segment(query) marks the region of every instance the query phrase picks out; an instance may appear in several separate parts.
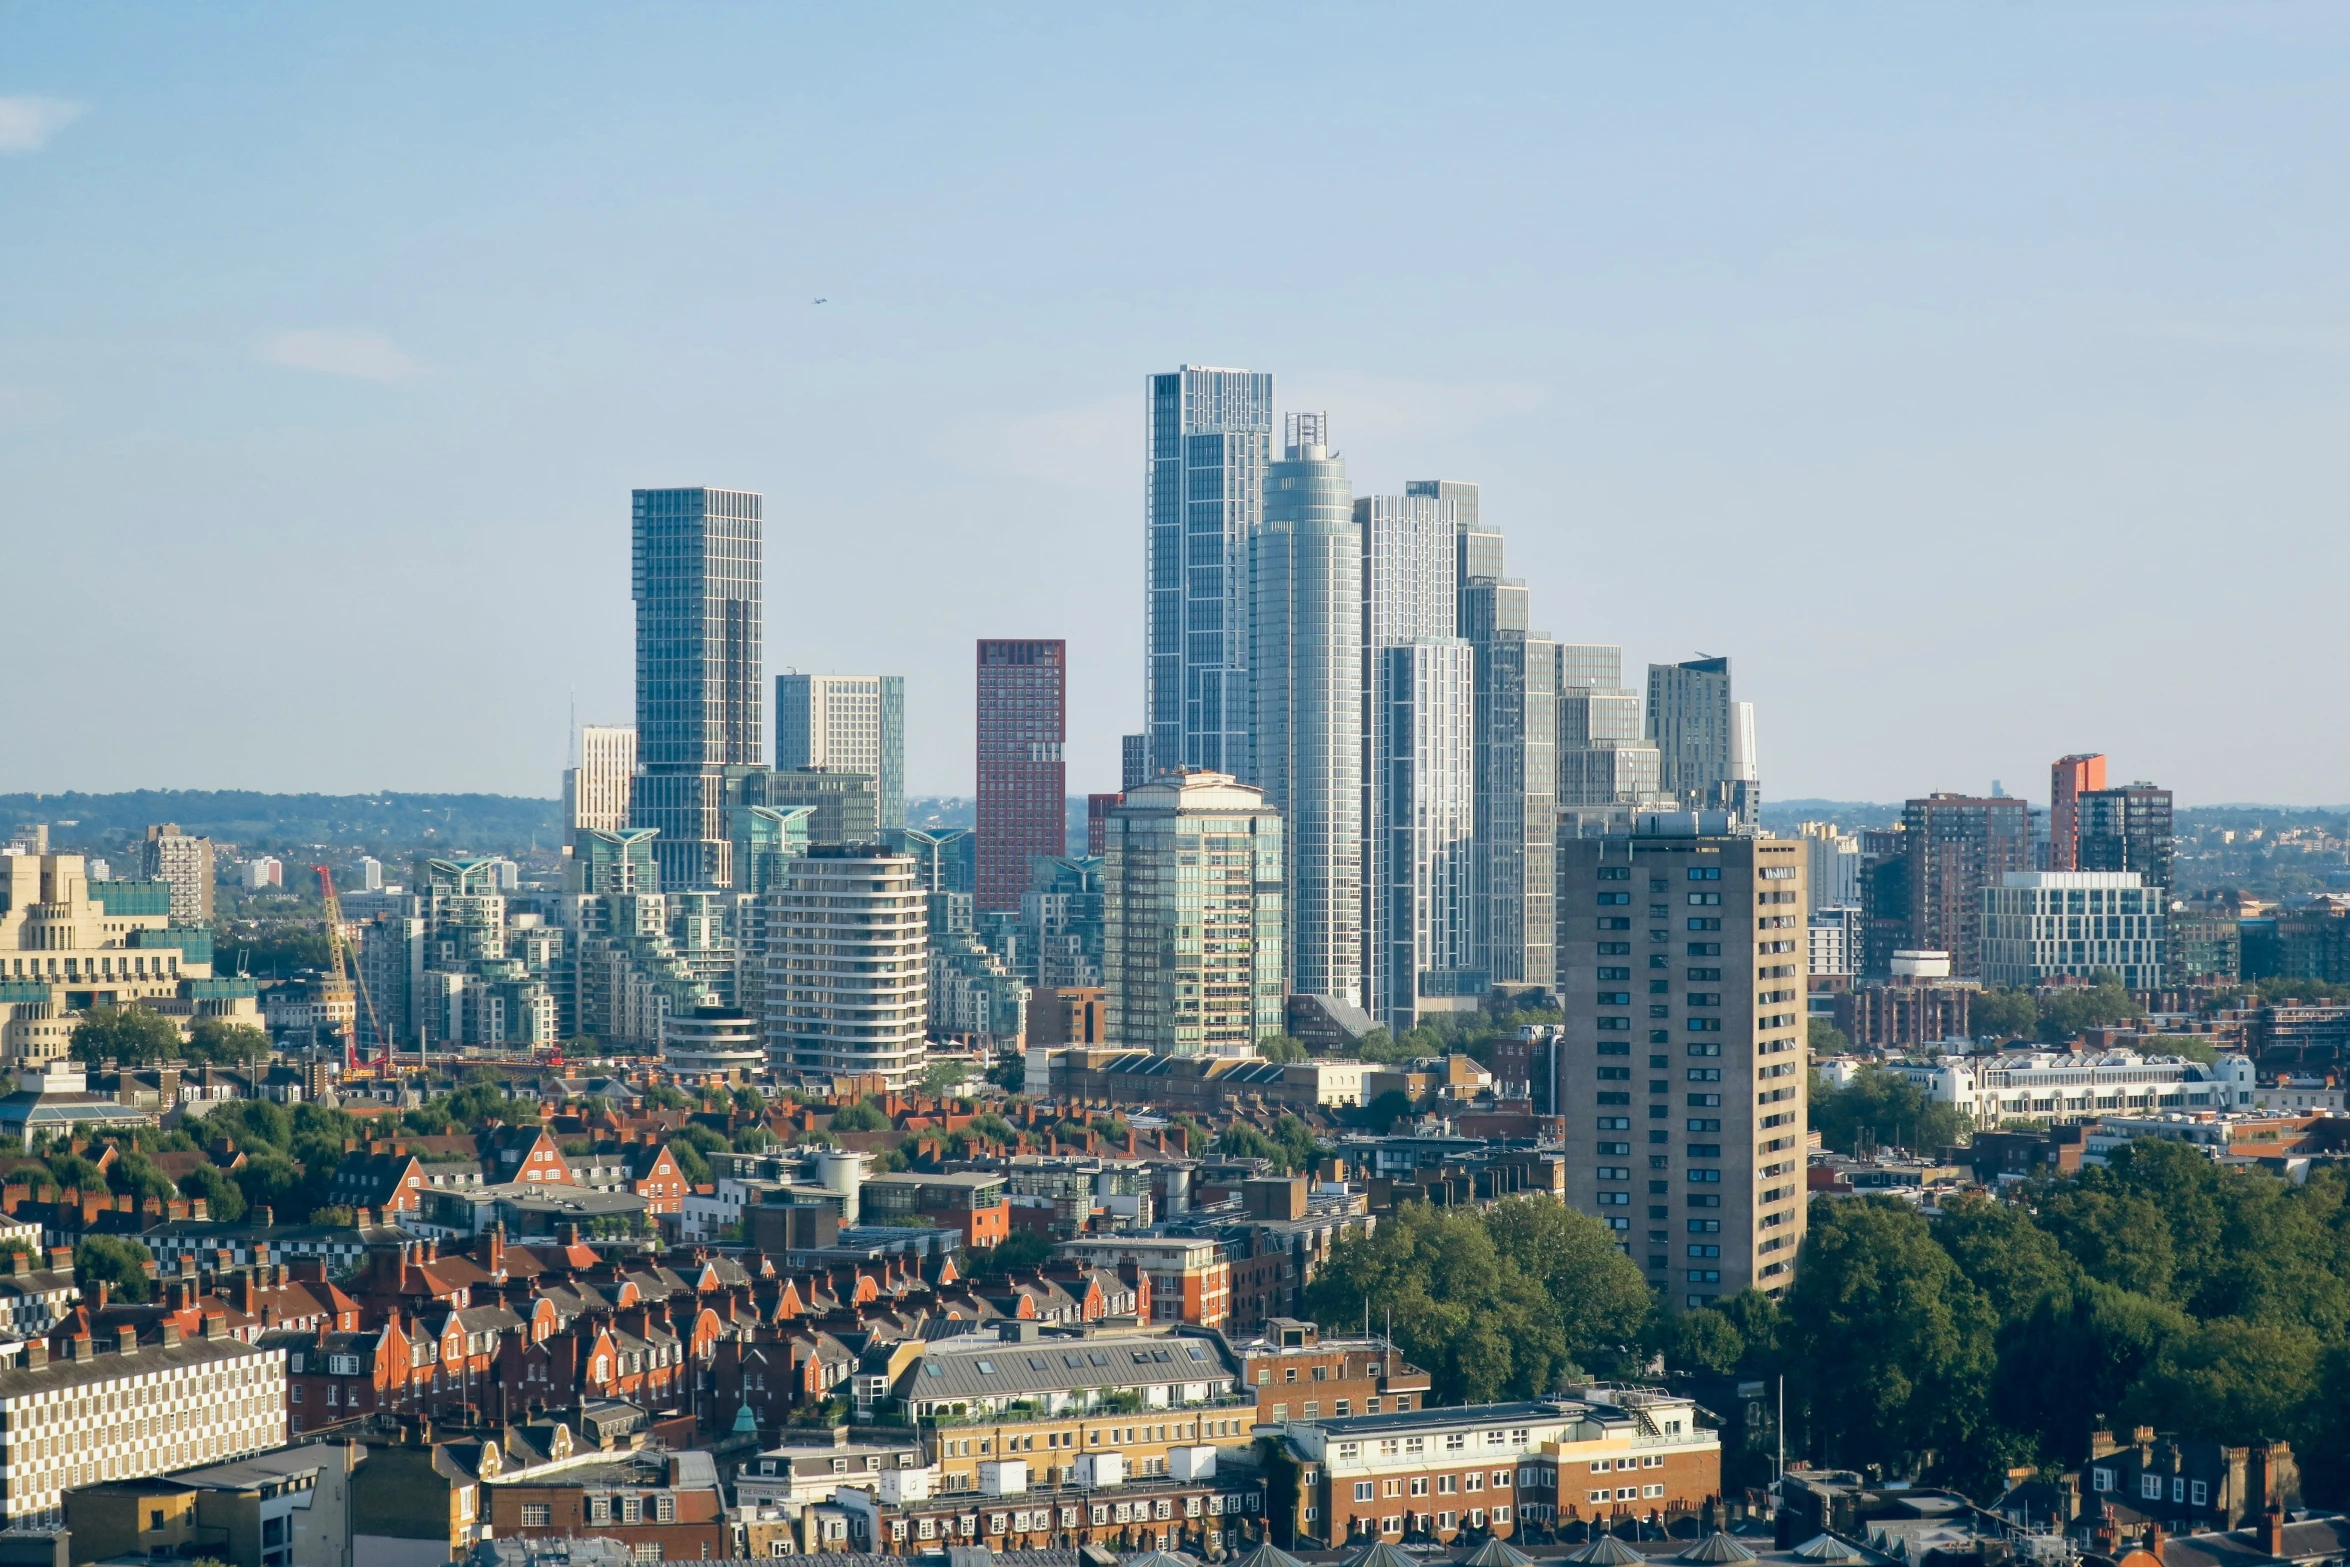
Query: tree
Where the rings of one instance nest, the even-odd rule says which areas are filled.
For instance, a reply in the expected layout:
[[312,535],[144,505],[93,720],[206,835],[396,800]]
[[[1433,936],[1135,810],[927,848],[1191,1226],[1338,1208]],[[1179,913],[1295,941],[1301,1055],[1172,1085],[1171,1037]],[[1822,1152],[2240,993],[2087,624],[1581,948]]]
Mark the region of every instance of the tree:
[[996,1276],[1033,1270],[1050,1257],[1052,1249],[1050,1240],[1026,1231],[1016,1231],[994,1248],[973,1253],[971,1272],[986,1276]]
[[201,1017],[192,1022],[185,1058],[192,1063],[223,1065],[255,1065],[269,1060],[271,1056],[270,1039],[264,1031],[248,1024],[237,1024],[218,1017]]
[[883,1131],[889,1129],[890,1119],[876,1104],[868,1100],[847,1107],[835,1113],[830,1123],[830,1130],[838,1133]]
[[2125,1419],[2236,1446],[2298,1433],[2317,1392],[2322,1347],[2315,1333],[2304,1327],[2255,1324],[2220,1318],[2169,1342],[2122,1407]]
[[2143,1010],[2116,980],[2108,979],[2088,987],[2069,987],[2055,991],[2039,1004],[2038,1034],[2047,1043],[2062,1043],[2077,1037],[2085,1028],[2109,1026],[2144,1015]]
[[2092,1277],[2123,1290],[2161,1300],[2171,1299],[2176,1260],[2170,1229],[2154,1204],[2143,1197],[2093,1186],[2075,1185],[2055,1190],[2042,1202],[2039,1222],[2051,1232],[2068,1256]]
[[246,1162],[232,1177],[246,1199],[249,1208],[268,1206],[274,1210],[284,1206],[289,1213],[298,1210],[288,1201],[299,1193],[303,1185],[303,1172],[284,1153],[264,1148],[249,1153]]
[[248,1206],[242,1191],[225,1172],[209,1164],[196,1168],[178,1182],[179,1193],[189,1201],[202,1200],[207,1203],[207,1212],[212,1221],[233,1222],[245,1217]]
[[201,1128],[206,1142],[227,1138],[246,1151],[265,1145],[283,1150],[291,1144],[292,1122],[282,1107],[266,1100],[245,1099],[224,1101],[217,1104],[204,1116]]
[[1984,1406],[1995,1364],[1996,1313],[1933,1238],[1924,1218],[1904,1203],[1873,1198],[1814,1201],[1802,1268],[1787,1296],[1784,1352],[1791,1383],[1817,1455],[1830,1463],[1881,1461],[1891,1473],[1915,1474],[1958,1463],[1986,1425]]
[[1359,1118],[1362,1124],[1375,1131],[1383,1131],[1398,1120],[1407,1118],[1414,1113],[1414,1106],[1409,1096],[1400,1089],[1390,1089],[1381,1093],[1361,1108]]
[[1836,1152],[1853,1153],[1863,1146],[1894,1145],[1917,1149],[1934,1149],[1966,1140],[1969,1124],[1955,1105],[1928,1100],[1925,1091],[1898,1073],[1876,1066],[1865,1066],[1841,1087],[1832,1086],[1815,1072],[1810,1085],[1810,1126],[1821,1132],[1824,1144]]
[[[1588,1253],[1582,1228],[1597,1222],[1575,1213],[1566,1224],[1532,1210],[1542,1204],[1567,1214],[1553,1198],[1537,1197],[1508,1201],[1483,1212],[1407,1202],[1372,1233],[1343,1235],[1307,1295],[1307,1312],[1333,1330],[1358,1328],[1368,1308],[1382,1324],[1392,1317],[1398,1349],[1430,1372],[1437,1402],[1474,1402],[1547,1393],[1574,1370],[1577,1351],[1628,1342],[1638,1327],[1646,1293],[1636,1269],[1611,1244],[1584,1277],[1570,1273]],[[1553,1268],[1563,1275],[1554,1279],[1537,1270]]]
[[58,1152],[50,1155],[45,1162],[52,1181],[59,1190],[76,1189],[86,1193],[106,1191],[107,1179],[93,1161],[69,1152]]
[[1277,1034],[1260,1038],[1255,1046],[1257,1055],[1268,1062],[1284,1064],[1308,1060],[1309,1051],[1303,1042],[1288,1034]]
[[110,1059],[125,1067],[144,1066],[178,1057],[184,1045],[176,1024],[148,1008],[100,1006],[90,1008],[72,1030],[69,1047],[73,1058],[90,1067]]
[[2029,1038],[2035,1033],[2039,1022],[2039,1008],[2029,991],[1996,986],[1982,991],[1973,1000],[1970,1007],[1970,1028],[1979,1037],[2000,1039]]
[[152,1282],[146,1271],[153,1259],[147,1248],[134,1240],[106,1235],[86,1236],[75,1248],[74,1264],[76,1283],[86,1291],[96,1282],[105,1280],[114,1298],[144,1304],[152,1294]]
[[919,1092],[936,1097],[945,1094],[965,1080],[968,1070],[964,1063],[953,1061],[937,1061],[927,1065],[919,1081]]
[[1569,1354],[1584,1359],[1597,1350],[1617,1350],[1634,1342],[1651,1297],[1641,1273],[1619,1249],[1613,1231],[1591,1216],[1546,1196],[1501,1200],[1484,1213],[1485,1226],[1503,1256],[1536,1281],[1553,1303]]
[[2023,1208],[1971,1194],[1948,1199],[1933,1226],[1934,1236],[1968,1279],[1985,1294],[2004,1325],[2030,1315],[2045,1299],[2068,1293],[2077,1272],[2052,1235],[2038,1227]]
[[106,1176],[107,1186],[118,1195],[130,1195],[142,1203],[149,1197],[166,1204],[180,1195],[174,1183],[145,1156],[133,1150],[125,1150],[119,1154]]
[[1745,1347],[1743,1361],[1745,1369],[1759,1374],[1777,1367],[1781,1336],[1784,1330],[1784,1315],[1776,1299],[1750,1287],[1716,1301],[1710,1309],[1721,1315],[1738,1333]]
[[1699,1308],[1665,1319],[1662,1348],[1669,1366],[1679,1370],[1727,1373],[1736,1369],[1746,1353],[1745,1341],[1726,1316],[1709,1308]]
[[2112,1415],[2170,1342],[2195,1330],[2193,1320],[2174,1306],[2077,1274],[2070,1289],[2043,1297],[2028,1316],[2010,1324],[2001,1334],[1999,1367],[1994,1382],[1992,1409],[2002,1424],[2034,1441],[2043,1457],[2057,1463],[2077,1462],[2083,1437],[2094,1420]]
[[1850,1053],[1854,1046],[1851,1038],[1832,1021],[1822,1017],[1813,1017],[1808,1021],[1807,1042],[1810,1053],[1814,1058]]

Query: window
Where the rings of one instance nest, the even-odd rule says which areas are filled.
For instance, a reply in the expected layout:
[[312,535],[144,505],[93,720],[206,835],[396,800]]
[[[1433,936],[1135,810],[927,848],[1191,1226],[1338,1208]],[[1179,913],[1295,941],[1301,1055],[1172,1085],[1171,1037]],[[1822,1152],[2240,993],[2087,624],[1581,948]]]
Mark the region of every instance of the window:
[[2197,1506],[2207,1505],[2209,1498],[2209,1487],[2207,1482],[2202,1480],[2191,1481],[2191,1502]]
[[1496,1490],[1509,1488],[1511,1484],[1511,1471],[1506,1469],[1492,1471],[1490,1478],[1490,1486]]
[[2141,1476],[2141,1496],[2146,1499],[2159,1499],[2161,1495],[2161,1480],[2158,1475],[2146,1474]]
[[644,1563],[657,1563],[663,1559],[662,1546],[657,1542],[643,1542],[632,1545],[631,1552],[633,1560]]
[[2093,1489],[2098,1492],[2110,1492],[2114,1487],[2114,1471],[2100,1468],[2093,1471],[2092,1475]]
[[543,1528],[552,1526],[551,1505],[543,1503],[526,1503],[521,1505],[520,1514],[521,1525],[526,1528]]
[[1409,1489],[1409,1495],[1416,1497],[1423,1497],[1429,1494],[1429,1479],[1425,1476],[1415,1476],[1410,1478]]
[[2186,1488],[2187,1484],[2185,1477],[2173,1477],[2171,1485],[2171,1501],[2176,1502],[2185,1502],[2187,1495]]
[[1686,878],[1691,881],[1717,881],[1721,879],[1721,869],[1717,866],[1690,867]]

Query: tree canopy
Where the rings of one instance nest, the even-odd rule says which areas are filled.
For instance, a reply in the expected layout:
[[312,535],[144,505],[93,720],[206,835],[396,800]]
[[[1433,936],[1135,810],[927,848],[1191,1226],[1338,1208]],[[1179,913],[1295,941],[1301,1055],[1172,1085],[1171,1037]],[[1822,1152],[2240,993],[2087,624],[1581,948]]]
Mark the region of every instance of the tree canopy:
[[1648,1340],[1675,1369],[1787,1376],[1790,1452],[1837,1465],[1881,1464],[1887,1473],[1995,1493],[2009,1467],[2069,1468],[2082,1461],[2096,1420],[2233,1444],[2281,1438],[2292,1442],[2313,1504],[2350,1504],[2350,1181],[2339,1169],[2314,1169],[2299,1186],[2260,1171],[2223,1167],[2183,1142],[2148,1138],[2115,1152],[2106,1165],[2016,1188],[2006,1198],[1955,1197],[1933,1218],[1893,1199],[1815,1199],[1798,1277],[1780,1305],[1749,1293],[1650,1327]]
[[1813,1072],[1809,1086],[1810,1125],[1833,1152],[1852,1153],[1862,1146],[1897,1146],[1929,1151],[1965,1140],[1970,1130],[1968,1120],[1955,1106],[1930,1100],[1925,1091],[1895,1072],[1879,1066],[1866,1066],[1840,1088]]
[[99,1006],[88,1009],[70,1034],[69,1050],[74,1059],[92,1067],[108,1059],[126,1067],[144,1066],[179,1057],[184,1044],[177,1024],[148,1008]]
[[1406,1203],[1368,1235],[1343,1236],[1306,1294],[1306,1311],[1331,1329],[1359,1329],[1367,1308],[1377,1326],[1391,1319],[1398,1350],[1431,1374],[1435,1401],[1449,1403],[1532,1397],[1552,1390],[1596,1359],[1618,1364],[1637,1341],[1650,1299],[1641,1275],[1598,1221],[1545,1196],[1509,1199],[1479,1211]]

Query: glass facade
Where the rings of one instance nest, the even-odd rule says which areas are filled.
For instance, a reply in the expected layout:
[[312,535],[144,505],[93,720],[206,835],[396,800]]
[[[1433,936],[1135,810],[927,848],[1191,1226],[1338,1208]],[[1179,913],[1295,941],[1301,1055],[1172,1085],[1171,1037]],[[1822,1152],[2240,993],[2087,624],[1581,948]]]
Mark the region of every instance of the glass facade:
[[1259,523],[1273,428],[1273,376],[1240,370],[1185,366],[1147,379],[1146,576],[1147,699],[1150,766],[1154,774],[1185,766],[1218,770],[1249,779],[1247,543]]
[[775,768],[779,771],[813,769],[867,774],[875,780],[879,829],[884,831],[905,827],[904,782],[904,678],[897,675],[817,675],[788,673],[777,676]]
[[2110,971],[2131,991],[2153,990],[2162,986],[2168,897],[2161,887],[2148,885],[2137,872],[2010,872],[1982,893],[1982,979],[1988,985],[2028,988],[2062,975],[2087,980]]
[[726,887],[731,883],[725,769],[759,766],[763,757],[763,630],[762,498],[757,494],[696,487],[632,492],[632,596],[636,605],[637,762],[641,772],[630,805],[631,825],[659,831],[655,851],[664,884],[677,889]]
[[1415,1026],[1423,997],[1480,994],[1485,985],[1473,962],[1474,829],[1474,653],[1458,636],[1459,525],[1456,501],[1435,495],[1366,497],[1355,504],[1363,542],[1365,697],[1364,1006],[1391,1030]]
[[1283,822],[1259,791],[1218,773],[1193,772],[1157,778],[1133,791],[1109,819],[1104,876],[1103,966],[1111,1042],[1164,1055],[1247,1055],[1258,1040],[1282,1031],[1285,1011]]
[[1253,752],[1267,803],[1284,814],[1287,830],[1290,983],[1295,991],[1361,1002],[1362,800],[1362,545],[1343,462],[1330,454],[1322,415],[1293,415],[1284,457],[1267,471],[1263,525],[1251,543]]

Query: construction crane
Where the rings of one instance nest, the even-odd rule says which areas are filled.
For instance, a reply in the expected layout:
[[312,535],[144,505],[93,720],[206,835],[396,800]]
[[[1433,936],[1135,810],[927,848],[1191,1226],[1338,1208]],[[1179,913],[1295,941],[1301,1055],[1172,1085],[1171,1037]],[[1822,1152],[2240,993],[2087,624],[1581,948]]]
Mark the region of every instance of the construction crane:
[[[312,868],[319,879],[324,903],[331,975],[321,986],[322,997],[329,1019],[340,1018],[336,1030],[341,1034],[345,1052],[345,1071],[354,1070],[358,1064],[355,1038],[358,1004],[366,1005],[371,1035],[381,1038],[381,1032],[356,961],[346,962],[346,943],[342,910],[328,866],[316,865]],[[353,997],[356,978],[356,1004]]]

